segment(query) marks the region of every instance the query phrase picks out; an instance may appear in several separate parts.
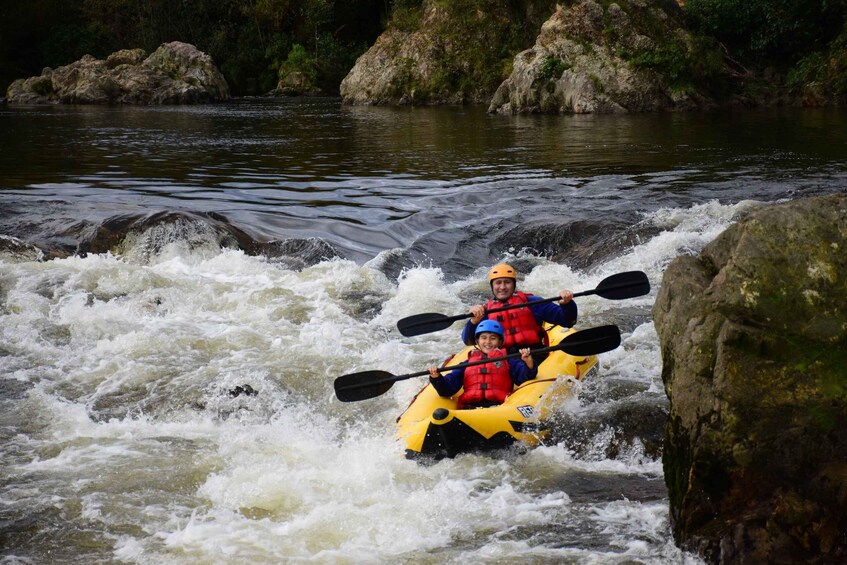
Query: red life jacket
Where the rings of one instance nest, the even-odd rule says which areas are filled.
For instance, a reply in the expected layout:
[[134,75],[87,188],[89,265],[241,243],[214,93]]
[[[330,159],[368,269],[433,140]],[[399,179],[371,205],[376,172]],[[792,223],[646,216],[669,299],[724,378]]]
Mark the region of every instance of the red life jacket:
[[[524,308],[516,308],[487,315],[488,319],[496,320],[503,326],[505,334],[502,347],[506,348],[531,346],[542,342],[546,347],[548,343],[547,334],[539,326],[532,311],[528,306]],[[503,302],[492,299],[485,306],[486,310],[516,304],[528,303],[530,294],[516,291],[507,301]]]
[[[482,364],[465,368],[463,383],[464,391],[458,400],[460,407],[486,402],[502,403],[513,390],[513,382],[510,375],[508,361],[503,360],[498,362]],[[475,349],[468,353],[468,361],[476,361],[491,357],[506,356],[506,351],[502,349],[495,349],[488,355],[484,354],[481,350]]]

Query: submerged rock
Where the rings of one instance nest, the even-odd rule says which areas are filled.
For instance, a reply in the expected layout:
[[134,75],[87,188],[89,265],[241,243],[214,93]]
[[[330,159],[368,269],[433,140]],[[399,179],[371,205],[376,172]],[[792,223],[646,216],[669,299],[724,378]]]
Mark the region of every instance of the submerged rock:
[[164,44],[148,57],[142,49],[122,50],[110,55],[105,61],[86,55],[74,63],[55,69],[45,68],[40,76],[17,80],[10,85],[7,92],[8,103],[17,104],[179,104],[202,103],[226,100],[230,97],[227,83],[209,56],[188,43],[172,42]]
[[14,237],[0,234],[0,261],[15,263],[37,261],[42,261],[45,257],[43,251],[32,243],[26,242]]
[[833,563],[847,560],[847,395],[847,195],[837,195],[763,207],[725,231],[697,256],[678,257],[667,269],[653,312],[662,347],[663,379],[671,405],[664,447],[664,465],[675,538],[684,547],[698,552],[711,562],[732,563],[800,562]]
[[343,257],[331,244],[322,239],[313,237],[311,238],[292,238],[256,244],[255,253],[262,255],[271,261],[289,269],[298,270],[315,265],[326,260]]
[[255,396],[259,394],[253,387],[248,384],[239,385],[228,391],[229,396],[234,398],[242,395],[249,396]]

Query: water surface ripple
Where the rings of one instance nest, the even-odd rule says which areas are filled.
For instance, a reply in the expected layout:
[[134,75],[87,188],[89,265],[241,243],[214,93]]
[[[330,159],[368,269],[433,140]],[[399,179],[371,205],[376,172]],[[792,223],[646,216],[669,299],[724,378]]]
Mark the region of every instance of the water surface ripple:
[[[243,99],[220,105],[183,107],[0,107],[0,267],[0,544],[3,563],[505,563],[699,563],[673,545],[660,455],[667,407],[661,376],[661,357],[650,313],[666,265],[678,255],[696,253],[726,227],[763,203],[845,191],[847,175],[847,113],[835,109],[617,116],[490,116],[480,108],[382,108],[341,106],[337,99]],[[401,317],[423,312],[460,313],[485,298],[487,266],[506,259],[520,269],[522,289],[550,297],[560,288],[588,290],[616,271],[644,270],[654,286],[649,296],[618,302],[591,296],[579,299],[580,327],[614,323],[623,331],[623,346],[602,356],[600,375],[581,384],[578,397],[556,412],[550,443],[532,451],[462,456],[427,466],[407,461],[394,437],[394,421],[424,382],[406,379],[378,398],[346,405],[335,400],[331,383],[337,376],[370,368],[409,374],[441,360],[459,347],[459,328],[406,339],[394,327]],[[9,237],[40,245],[51,260],[12,253]],[[230,394],[248,384],[258,395]]]

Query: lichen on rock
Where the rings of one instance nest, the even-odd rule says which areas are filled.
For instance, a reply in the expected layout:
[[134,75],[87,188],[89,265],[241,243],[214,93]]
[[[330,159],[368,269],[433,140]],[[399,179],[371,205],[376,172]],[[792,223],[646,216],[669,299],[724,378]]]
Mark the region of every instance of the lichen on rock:
[[121,50],[110,55],[105,61],[86,55],[74,63],[55,69],[45,68],[40,76],[17,80],[11,84],[7,92],[7,103],[16,104],[186,104],[220,101],[230,99],[228,85],[210,57],[192,45],[180,42],[170,42],[162,45],[149,57],[142,49]]
[[847,539],[832,532],[844,532],[847,525],[847,311],[847,257],[833,252],[847,244],[847,195],[835,195],[761,207],[728,229],[696,256],[679,257],[667,268],[653,313],[662,348],[664,382],[671,404],[663,457],[675,537],[685,547],[699,552],[712,562],[773,562],[786,558],[794,562],[837,562],[847,556]]
[[424,0],[417,18],[395,16],[389,26],[343,80],[340,91],[345,104],[441,104],[486,103],[491,113],[615,113],[711,107],[716,104],[700,83],[719,83],[724,59],[717,47],[696,39],[686,30],[681,10],[674,0],[617,0],[572,0],[558,5],[551,2],[500,2]]
[[579,0],[559,7],[543,25],[534,46],[515,56],[512,74],[495,91],[489,106],[490,113],[621,113],[707,107],[715,104],[706,93],[694,87],[686,76],[690,61],[701,56],[697,51],[697,44],[685,29],[681,12],[675,2],[643,2],[639,0],[622,0],[610,3],[593,0]]

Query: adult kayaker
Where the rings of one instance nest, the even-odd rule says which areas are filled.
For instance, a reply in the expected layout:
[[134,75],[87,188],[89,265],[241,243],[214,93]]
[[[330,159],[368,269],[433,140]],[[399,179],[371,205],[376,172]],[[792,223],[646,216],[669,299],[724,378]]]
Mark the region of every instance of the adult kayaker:
[[[536,377],[537,369],[528,347],[520,349],[521,358],[496,361],[468,367],[458,367],[442,377],[438,371],[438,367],[429,366],[430,381],[439,395],[446,397],[454,396],[463,386],[464,390],[458,399],[458,408],[491,406],[501,404],[512,391],[514,386]],[[475,331],[475,348],[468,355],[469,362],[505,356],[507,351],[500,348],[503,342],[504,332],[502,325],[496,321],[486,320],[479,323]]]
[[[559,304],[546,302],[532,306],[532,302],[543,299],[517,290],[517,271],[509,264],[498,264],[490,269],[488,277],[493,296],[487,303],[472,306],[469,311],[472,316],[468,321],[462,332],[462,340],[467,345],[473,345],[477,325],[486,319],[499,321],[505,331],[503,347],[511,354],[526,346],[534,349],[548,345],[547,335],[543,328],[544,322],[567,327],[573,326],[577,319],[577,306],[573,299],[573,291],[564,289],[559,291]],[[486,310],[521,303],[528,304],[526,308],[518,308],[487,314]],[[534,356],[537,364],[547,357],[547,353]]]

